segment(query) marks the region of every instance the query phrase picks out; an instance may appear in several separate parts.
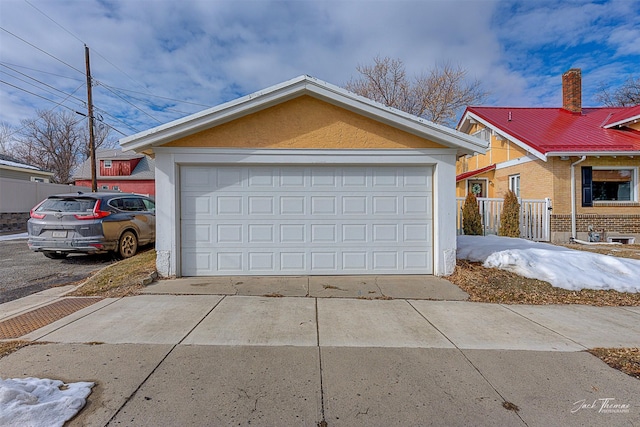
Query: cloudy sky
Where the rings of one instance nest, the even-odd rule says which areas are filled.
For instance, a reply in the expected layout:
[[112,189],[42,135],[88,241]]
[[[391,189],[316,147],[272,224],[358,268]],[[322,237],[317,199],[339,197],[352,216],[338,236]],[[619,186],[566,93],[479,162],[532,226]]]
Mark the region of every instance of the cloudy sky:
[[86,111],[85,61],[83,43],[90,47],[94,105],[101,120],[116,129],[115,136],[129,135],[305,74],[341,86],[357,75],[356,66],[371,63],[375,55],[402,59],[410,77],[447,62],[468,69],[469,77],[479,79],[490,95],[485,105],[526,106],[561,106],[561,74],[574,66],[583,69],[583,105],[597,106],[594,95],[603,83],[615,87],[630,77],[640,75],[640,0],[411,0],[291,1],[131,0],[0,0],[0,121],[17,127],[23,119],[34,118],[36,110]]

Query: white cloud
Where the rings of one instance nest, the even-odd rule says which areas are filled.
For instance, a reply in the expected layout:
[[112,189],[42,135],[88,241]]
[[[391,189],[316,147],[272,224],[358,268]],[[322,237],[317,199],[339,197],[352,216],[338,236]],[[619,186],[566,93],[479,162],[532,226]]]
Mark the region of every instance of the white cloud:
[[[212,106],[306,73],[341,86],[356,74],[356,65],[370,62],[377,55],[403,59],[409,76],[429,70],[434,64],[448,61],[468,69],[470,78],[479,78],[491,93],[490,103],[501,105],[558,105],[561,73],[575,64],[584,65],[583,76],[595,71],[606,78],[602,55],[585,50],[585,44],[596,43],[611,55],[625,53],[617,70],[628,68],[638,48],[633,39],[637,32],[637,0],[612,0],[604,4],[583,2],[471,0],[437,1],[208,1],[98,0],[30,1],[74,36],[67,32],[24,2],[6,0],[2,2],[1,26],[75,67],[84,71],[83,45],[74,35],[91,46],[92,76],[103,84]],[[53,86],[69,92],[82,83],[82,75],[5,32],[0,32],[0,61],[71,77],[77,80],[27,71]],[[34,108],[51,109],[54,105],[0,83],[0,120],[14,123],[34,116]],[[96,105],[140,130],[156,125],[156,121],[98,85],[94,90]],[[129,100],[163,123],[185,113],[149,110],[142,101]],[[176,104],[173,109],[193,113],[204,107]],[[129,134],[132,130],[111,118],[109,122]],[[173,103],[148,97],[159,105]]]

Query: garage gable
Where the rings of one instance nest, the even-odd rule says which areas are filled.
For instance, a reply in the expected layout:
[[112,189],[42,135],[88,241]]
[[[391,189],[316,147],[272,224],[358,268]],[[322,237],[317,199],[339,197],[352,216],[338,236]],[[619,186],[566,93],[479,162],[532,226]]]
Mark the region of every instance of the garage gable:
[[391,126],[307,95],[299,97],[200,132],[166,143],[164,147],[210,147],[265,148],[374,149],[447,148],[442,145]]
[[486,152],[486,143],[477,138],[383,105],[308,76],[302,76],[283,83],[120,140],[123,148],[154,155],[156,159],[157,269],[161,276],[203,275],[380,274],[451,274],[455,265],[455,156]]
[[[456,150],[457,155],[484,153],[488,144],[480,139],[378,103],[309,76],[301,76],[286,82],[134,135],[121,139],[120,143],[123,149],[154,155],[156,147],[203,147],[336,148],[398,148],[432,148],[443,147]],[[336,138],[344,130],[351,139],[346,137]],[[222,141],[227,136],[237,145]],[[276,121],[284,118],[284,125]],[[299,113],[296,107],[303,108]]]

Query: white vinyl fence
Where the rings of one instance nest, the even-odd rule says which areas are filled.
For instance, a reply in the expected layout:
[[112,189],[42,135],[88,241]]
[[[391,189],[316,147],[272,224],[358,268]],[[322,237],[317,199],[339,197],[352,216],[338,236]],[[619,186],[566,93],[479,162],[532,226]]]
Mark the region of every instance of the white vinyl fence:
[[89,192],[92,190],[88,187],[83,187],[58,184],[44,183],[6,178],[0,178],[0,213],[15,213],[28,212],[36,205],[50,195],[64,193],[70,193],[78,191]]
[[[540,241],[550,241],[551,199],[548,198],[544,199],[519,199],[520,205],[520,237],[531,240]],[[482,221],[484,235],[497,235],[500,225],[500,220],[504,199],[498,198],[477,198]],[[457,198],[457,232],[459,235],[463,234],[463,217],[462,210],[465,198]]]

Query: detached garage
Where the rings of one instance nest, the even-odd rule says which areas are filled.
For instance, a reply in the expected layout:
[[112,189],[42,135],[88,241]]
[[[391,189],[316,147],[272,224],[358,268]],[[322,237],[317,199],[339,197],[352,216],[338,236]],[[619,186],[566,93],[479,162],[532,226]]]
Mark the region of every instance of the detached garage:
[[486,150],[483,141],[376,103],[310,77],[303,76],[262,91],[121,140],[121,146],[156,157],[157,242],[158,270],[162,276],[275,275],[450,274],[455,266],[455,162],[457,156]]

